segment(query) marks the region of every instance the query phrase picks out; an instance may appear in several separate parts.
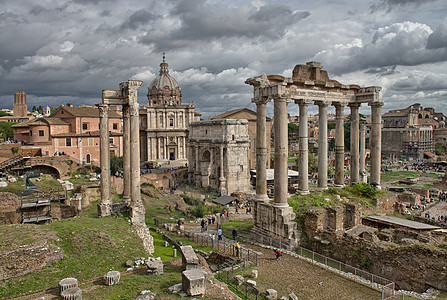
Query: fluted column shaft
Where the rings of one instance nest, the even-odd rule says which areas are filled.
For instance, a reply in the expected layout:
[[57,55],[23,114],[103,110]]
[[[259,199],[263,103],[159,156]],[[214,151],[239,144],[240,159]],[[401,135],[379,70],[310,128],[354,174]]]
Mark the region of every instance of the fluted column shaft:
[[370,137],[371,151],[371,156],[370,179],[370,184],[380,187],[380,181],[381,159],[381,139],[382,133],[381,128],[382,124],[382,107],[383,103],[379,102],[377,103],[375,102],[370,104],[371,108],[371,133]]
[[365,158],[366,152],[366,145],[365,141],[366,135],[366,125],[362,123],[361,125],[360,123],[360,149],[359,166],[361,178],[361,182],[364,182],[364,179],[366,175],[365,163],[366,157]]
[[328,171],[328,138],[327,121],[328,123],[327,111],[328,103],[321,101],[316,102],[319,108],[319,128],[318,151],[318,187],[321,189],[327,189]]
[[111,215],[111,208],[110,185],[110,167],[109,136],[108,105],[104,104],[98,104],[100,120],[100,160],[101,176],[100,180],[101,188],[101,202],[99,205],[98,215],[102,217]]
[[310,103],[303,100],[298,100],[299,110],[299,162],[298,166],[299,176],[299,185],[298,190],[303,194],[309,193],[308,182],[308,121],[308,104]]
[[142,203],[140,191],[140,158],[139,135],[139,111],[138,113],[139,106],[137,101],[133,102],[133,101],[129,104],[130,112],[130,160],[131,182],[131,200],[130,215],[131,219],[134,224],[140,224],[145,223],[145,211],[144,207]]
[[334,182],[336,186],[344,186],[344,103],[337,103],[333,106],[335,106],[336,112],[336,126],[335,131],[336,129],[335,135],[336,133],[335,140],[335,180]]
[[360,173],[359,166],[359,120],[360,122],[359,115],[359,111],[360,103],[352,103],[348,105],[351,110],[351,150],[350,169],[351,184],[360,182],[359,177]]
[[257,110],[256,135],[256,200],[265,202],[269,201],[267,194],[267,186],[266,165],[267,167],[266,158],[267,151],[266,130],[266,105],[267,101],[263,99],[256,102]]
[[274,203],[278,206],[287,206],[288,182],[288,127],[287,104],[287,98],[283,97],[278,97],[274,99],[274,115],[275,125],[274,129],[275,135],[275,153],[274,176]]
[[130,118],[129,105],[125,104],[122,111],[123,115],[123,200],[128,206],[130,203],[131,188],[131,184],[130,180],[131,178],[130,163]]

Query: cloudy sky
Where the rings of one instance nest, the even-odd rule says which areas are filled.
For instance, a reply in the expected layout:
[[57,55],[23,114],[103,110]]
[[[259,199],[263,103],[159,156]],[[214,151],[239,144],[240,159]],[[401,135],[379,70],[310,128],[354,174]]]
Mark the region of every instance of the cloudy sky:
[[[381,94],[385,111],[419,103],[447,114],[447,2],[443,0],[310,0],[293,1],[255,0],[250,1],[192,0],[166,0],[162,1],[138,0],[73,0],[69,1],[51,0],[0,0],[0,108],[12,108],[14,90],[25,90],[29,108],[35,105],[58,106],[69,101],[76,105],[100,103],[102,89],[117,89],[119,83],[133,78],[145,81],[139,92],[139,103],[146,104],[147,87],[159,71],[159,65],[165,52],[171,75],[178,81],[182,89],[184,104],[194,100],[197,110],[206,118],[231,109],[246,107],[254,109],[254,105],[250,103],[252,88],[243,82],[249,77],[262,74],[278,74],[290,77],[293,66],[313,60],[320,61],[330,77],[345,84],[378,85],[383,87]],[[298,115],[297,106],[289,104],[289,114]],[[317,108],[311,106],[310,112],[315,113]],[[368,113],[369,109],[365,107],[362,112]]]

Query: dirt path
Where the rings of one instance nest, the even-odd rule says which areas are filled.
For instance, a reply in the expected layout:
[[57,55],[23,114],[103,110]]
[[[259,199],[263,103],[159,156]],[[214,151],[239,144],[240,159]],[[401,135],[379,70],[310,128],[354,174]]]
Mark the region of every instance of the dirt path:
[[[258,269],[258,278],[254,280],[265,289],[272,288],[278,291],[278,299],[282,296],[287,296],[292,292],[301,299],[381,299],[381,293],[370,288],[345,278],[301,259],[285,254],[276,262],[273,250],[264,248],[247,243],[241,242],[241,247],[251,249],[260,253],[258,260],[259,266],[255,268]],[[209,236],[213,232],[215,232],[215,228],[210,228],[207,232],[202,234]],[[244,277],[248,277],[251,271],[247,271]],[[200,232],[200,228],[196,227],[196,232]],[[233,242],[233,241],[225,238],[226,241]]]
[[337,275],[329,271],[292,256],[285,254],[276,262],[273,250],[247,244],[246,246],[261,253],[259,260],[258,274],[257,283],[263,287],[268,288],[272,288],[278,291],[278,295],[284,296],[288,295],[292,292],[300,299],[380,299],[382,294],[367,287]]

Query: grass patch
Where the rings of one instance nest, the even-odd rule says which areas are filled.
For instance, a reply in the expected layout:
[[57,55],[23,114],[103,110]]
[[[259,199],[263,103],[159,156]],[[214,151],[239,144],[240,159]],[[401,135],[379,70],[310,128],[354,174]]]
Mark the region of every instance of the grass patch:
[[[181,267],[169,268],[165,268],[163,275],[133,274],[120,277],[120,281],[117,285],[107,286],[101,283],[95,283],[82,286],[84,299],[90,299],[105,300],[114,299],[118,300],[125,299],[134,299],[138,296],[140,291],[147,290],[158,293],[156,299],[180,299],[181,297],[168,291],[167,288],[177,283],[181,282]],[[87,293],[83,291],[87,289]]]
[[[63,250],[64,258],[60,261],[46,266],[40,270],[20,277],[3,280],[0,284],[0,298],[57,285],[60,280],[67,277],[75,277],[80,281],[94,277],[102,276],[111,270],[125,271],[125,261],[133,257],[147,257],[148,253],[143,248],[140,240],[131,229],[129,223],[121,218],[91,218],[82,216],[78,218],[67,219],[46,225],[39,226],[40,230],[46,230],[55,231],[60,240],[56,244]],[[25,230],[27,229],[27,225],[18,225]],[[8,242],[2,236],[2,244]],[[25,240],[29,239],[31,232]]]
[[222,223],[221,226],[226,229],[231,229],[235,227],[237,229],[238,233],[240,233],[244,232],[249,233],[253,227],[253,223],[252,219],[240,219],[238,220],[234,220]]

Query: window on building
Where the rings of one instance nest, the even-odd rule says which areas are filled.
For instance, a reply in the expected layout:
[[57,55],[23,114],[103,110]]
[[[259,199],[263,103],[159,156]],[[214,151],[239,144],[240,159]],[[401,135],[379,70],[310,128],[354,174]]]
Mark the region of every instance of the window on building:
[[113,123],[113,129],[116,130],[118,129],[118,124],[117,123]]
[[39,130],[39,136],[44,136],[44,130]]
[[71,138],[66,138],[66,145],[64,146],[71,147]]
[[82,126],[83,131],[84,130],[88,130],[88,123],[83,123]]
[[173,127],[174,125],[174,119],[172,118],[170,118],[169,121],[170,126]]
[[29,133],[30,136],[32,136],[32,130],[30,130]]
[[90,154],[87,154],[86,157],[86,163],[89,164],[91,163],[91,158]]
[[113,144],[114,141],[113,138],[109,138],[109,143],[112,144]]

